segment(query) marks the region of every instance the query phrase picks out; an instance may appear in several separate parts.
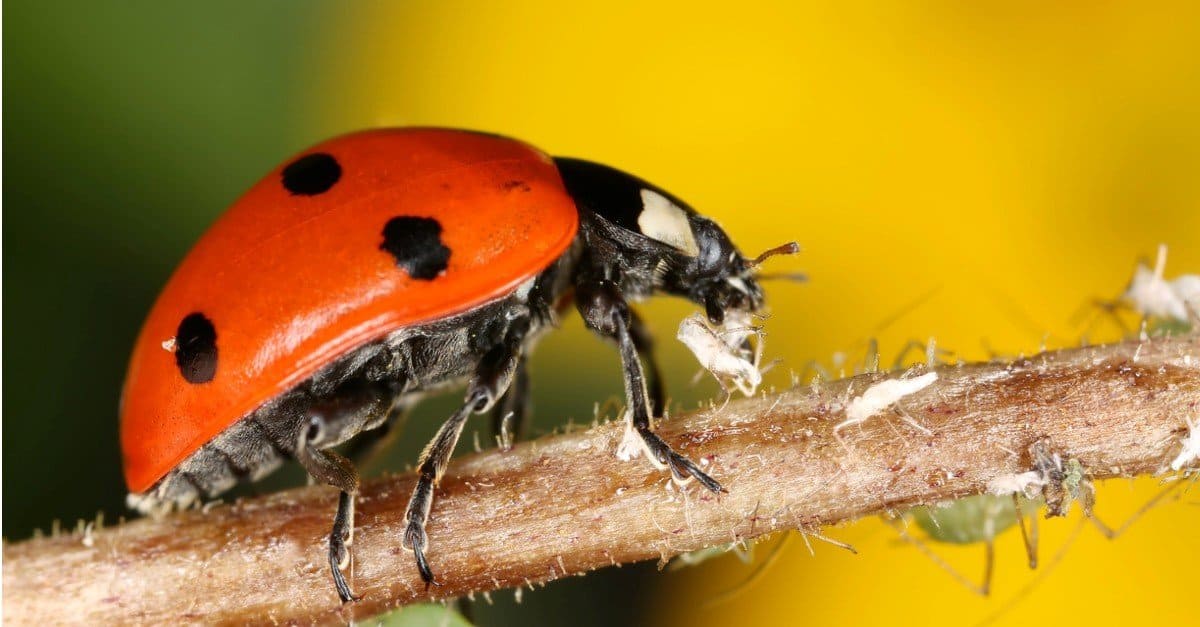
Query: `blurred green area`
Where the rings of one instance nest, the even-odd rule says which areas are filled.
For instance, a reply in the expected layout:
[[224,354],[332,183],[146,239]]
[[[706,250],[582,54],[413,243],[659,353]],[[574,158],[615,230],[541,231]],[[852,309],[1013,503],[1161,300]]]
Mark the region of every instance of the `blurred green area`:
[[317,25],[311,12],[295,10],[290,2],[210,2],[199,4],[140,2],[18,2],[5,4],[4,37],[4,350],[4,536],[18,540],[60,518],[67,524],[104,510],[110,519],[125,513],[116,433],[118,396],[131,344],[151,303],[177,261],[217,213],[281,156],[299,147],[289,133],[298,110],[284,86],[304,73],[302,41]]

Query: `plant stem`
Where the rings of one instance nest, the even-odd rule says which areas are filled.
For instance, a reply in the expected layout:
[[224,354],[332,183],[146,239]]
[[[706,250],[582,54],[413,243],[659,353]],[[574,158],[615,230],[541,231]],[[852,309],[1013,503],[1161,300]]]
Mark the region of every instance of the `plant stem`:
[[1026,447],[1045,435],[1061,454],[1079,459],[1094,480],[1163,472],[1180,450],[1188,417],[1200,414],[1200,338],[1192,336],[1048,352],[1014,362],[938,366],[936,381],[869,419],[835,432],[850,402],[874,384],[899,374],[869,374],[734,402],[664,421],[658,433],[723,484],[728,493],[714,495],[693,484],[680,488],[643,459],[621,463],[613,454],[625,431],[619,421],[521,444],[509,452],[490,451],[457,460],[442,481],[429,523],[430,558],[441,586],[424,589],[409,553],[401,549],[402,517],[414,479],[410,474],[365,481],[359,500],[350,583],[363,600],[343,607],[337,601],[326,562],[326,543],[337,494],[331,487],[313,486],[118,526],[5,544],[3,565],[4,615],[7,623],[177,623],[198,620],[229,623],[333,623],[371,616],[397,605],[544,582],[614,564],[666,558],[689,551],[787,529],[811,529],[886,511],[980,493],[994,476],[1031,470]]

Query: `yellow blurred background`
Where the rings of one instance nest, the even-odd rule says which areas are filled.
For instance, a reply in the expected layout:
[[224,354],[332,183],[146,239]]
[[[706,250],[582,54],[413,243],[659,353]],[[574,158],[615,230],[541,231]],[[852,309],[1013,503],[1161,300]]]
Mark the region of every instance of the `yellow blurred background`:
[[[1118,337],[1119,329],[1087,307],[1121,292],[1137,260],[1169,244],[1168,276],[1200,272],[1200,7],[1192,2],[861,2],[814,5],[788,2],[318,2],[214,0],[204,4],[55,2],[5,5],[5,309],[4,534],[18,540],[52,518],[122,513],[114,402],[131,340],[156,291],[195,238],[239,193],[286,156],[333,134],[383,125],[440,125],[493,131],[526,140],[550,152],[608,163],[653,181],[719,221],[748,255],[794,238],[805,248],[800,257],[772,260],[771,270],[803,270],[810,283],[769,285],[768,357],[784,360],[767,379],[779,386],[813,359],[832,369],[836,353],[852,368],[875,337],[886,366],[907,342],[932,337],[955,358],[973,360]],[[729,555],[670,574],[632,567],[550,585],[502,616],[517,625],[547,615],[593,625],[615,611],[639,625],[978,623],[1002,611],[997,624],[1187,624],[1193,621],[1200,496],[1193,492],[1156,509],[1114,542],[1085,527],[1054,569],[1049,564],[1074,530],[1077,518],[1043,525],[1041,570],[1028,571],[1016,531],[1000,536],[992,599],[979,599],[875,519],[825,531],[859,548],[857,557],[817,541],[813,557],[794,539],[761,579],[715,607],[703,601],[734,586],[754,570]],[[587,422],[594,403],[619,394],[617,356],[572,321],[540,347],[532,366],[540,432],[569,417]],[[688,304],[656,301],[643,308],[660,338],[671,394],[687,406],[717,393],[712,385],[689,386],[695,363],[673,337]],[[1158,489],[1151,479],[1102,485],[1097,512],[1110,523],[1120,522]],[[448,405],[424,406],[392,465],[410,463]],[[934,547],[973,580],[983,571],[982,547]],[[302,481],[292,468],[275,486]]]
[[[772,285],[768,351],[796,370],[841,351],[859,360],[867,337],[878,338],[886,364],[908,340],[932,337],[962,360],[1076,344],[1088,328],[1075,317],[1091,299],[1118,295],[1138,258],[1152,256],[1159,241],[1170,245],[1168,274],[1200,271],[1200,14],[1196,4],[876,2],[817,7],[788,2],[664,3],[380,3],[337,17],[328,34],[337,41],[314,75],[330,98],[311,120],[325,134],[360,126],[424,124],[476,127],[522,137],[554,153],[604,161],[655,181],[721,221],[748,253],[797,237],[806,250],[795,265],[812,275],[809,286]],[[732,600],[710,607],[701,601],[734,585],[753,570],[731,556],[662,578],[651,623],[687,626],[747,624],[972,624],[993,615],[1037,576],[1025,567],[1018,533],[1001,536],[993,598],[980,600],[876,520],[828,531],[858,547],[858,557],[817,542],[814,558],[794,540],[771,571]],[[1087,527],[1050,574],[999,618],[1002,624],[1184,624],[1194,618],[1195,556],[1200,555],[1200,510],[1193,503],[1162,506],[1113,543]],[[1118,522],[1158,488],[1154,480],[1104,485],[1098,512]],[[983,548],[936,547],[973,580],[983,571]],[[537,355],[553,364],[590,341],[574,326]],[[1074,528],[1074,521],[1043,525],[1043,570]],[[651,305],[660,333],[669,335],[679,307]],[[1100,322],[1091,337],[1114,337],[1115,329]]]

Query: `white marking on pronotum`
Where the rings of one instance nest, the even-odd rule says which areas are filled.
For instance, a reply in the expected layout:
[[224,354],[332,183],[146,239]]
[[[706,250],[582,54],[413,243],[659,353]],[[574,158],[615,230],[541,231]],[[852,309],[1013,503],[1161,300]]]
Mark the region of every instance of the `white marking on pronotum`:
[[910,379],[892,379],[880,382],[870,387],[861,395],[852,400],[846,407],[846,419],[835,427],[835,431],[854,424],[858,424],[883,411],[898,401],[927,387],[937,380],[938,376],[936,372],[929,372],[923,375]]
[[1183,321],[1189,320],[1188,307],[1200,307],[1200,275],[1182,275],[1171,281],[1164,280],[1167,251],[1167,245],[1160,244],[1154,270],[1139,263],[1130,284],[1123,296],[1139,312],[1146,315]]
[[165,351],[170,352],[175,352],[176,346],[176,338],[172,337],[162,342],[161,346]]
[[1193,422],[1191,419],[1187,419],[1188,433],[1183,440],[1183,448],[1175,459],[1171,462],[1170,466],[1173,471],[1177,471],[1183,468],[1200,457],[1200,422]]
[[528,296],[535,284],[537,277],[535,276],[526,281],[520,285],[518,287],[515,293],[518,298],[522,301],[527,300]]
[[675,247],[690,256],[696,256],[699,251],[686,212],[661,194],[649,189],[641,189],[643,209],[638,218],[638,225],[642,233],[651,238]]
[[991,494],[997,496],[1005,496],[1011,494],[1018,493],[1029,498],[1036,496],[1038,490],[1044,486],[1045,482],[1038,471],[1028,471],[1024,473],[999,475],[987,482],[987,491]]
[[752,396],[763,379],[758,365],[761,357],[762,343],[761,335],[752,354],[743,348],[743,341],[760,331],[752,325],[748,315],[740,316],[731,311],[726,318],[725,324],[716,328],[711,327],[702,315],[695,313],[683,320],[678,328],[677,339],[688,347],[703,367],[713,375],[724,390],[728,381],[746,396]]

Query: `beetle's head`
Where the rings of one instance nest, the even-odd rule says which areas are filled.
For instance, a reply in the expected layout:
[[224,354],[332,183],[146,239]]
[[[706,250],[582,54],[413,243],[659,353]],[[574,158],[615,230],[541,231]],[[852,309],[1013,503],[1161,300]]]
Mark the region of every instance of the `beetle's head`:
[[[591,245],[603,249],[600,254],[620,257],[624,270],[644,276],[649,288],[686,298],[703,306],[711,323],[720,325],[730,311],[755,312],[763,306],[764,298],[758,267],[766,258],[780,254],[795,254],[800,248],[793,242],[774,248],[753,259],[745,258],[721,227],[669,193],[636,177],[609,167],[581,160],[557,158],[556,163],[566,186],[582,213],[598,217],[592,227],[597,241]],[[797,275],[775,275],[775,278],[801,278]]]
[[723,324],[726,311],[737,311],[751,313],[758,311],[764,305],[764,294],[757,269],[766,258],[779,254],[795,254],[800,249],[794,241],[772,249],[753,259],[745,258],[719,226],[707,218],[695,216],[693,230],[697,247],[697,254],[678,261],[684,262],[667,269],[663,278],[663,289],[685,297],[704,306],[706,315],[713,325]]

